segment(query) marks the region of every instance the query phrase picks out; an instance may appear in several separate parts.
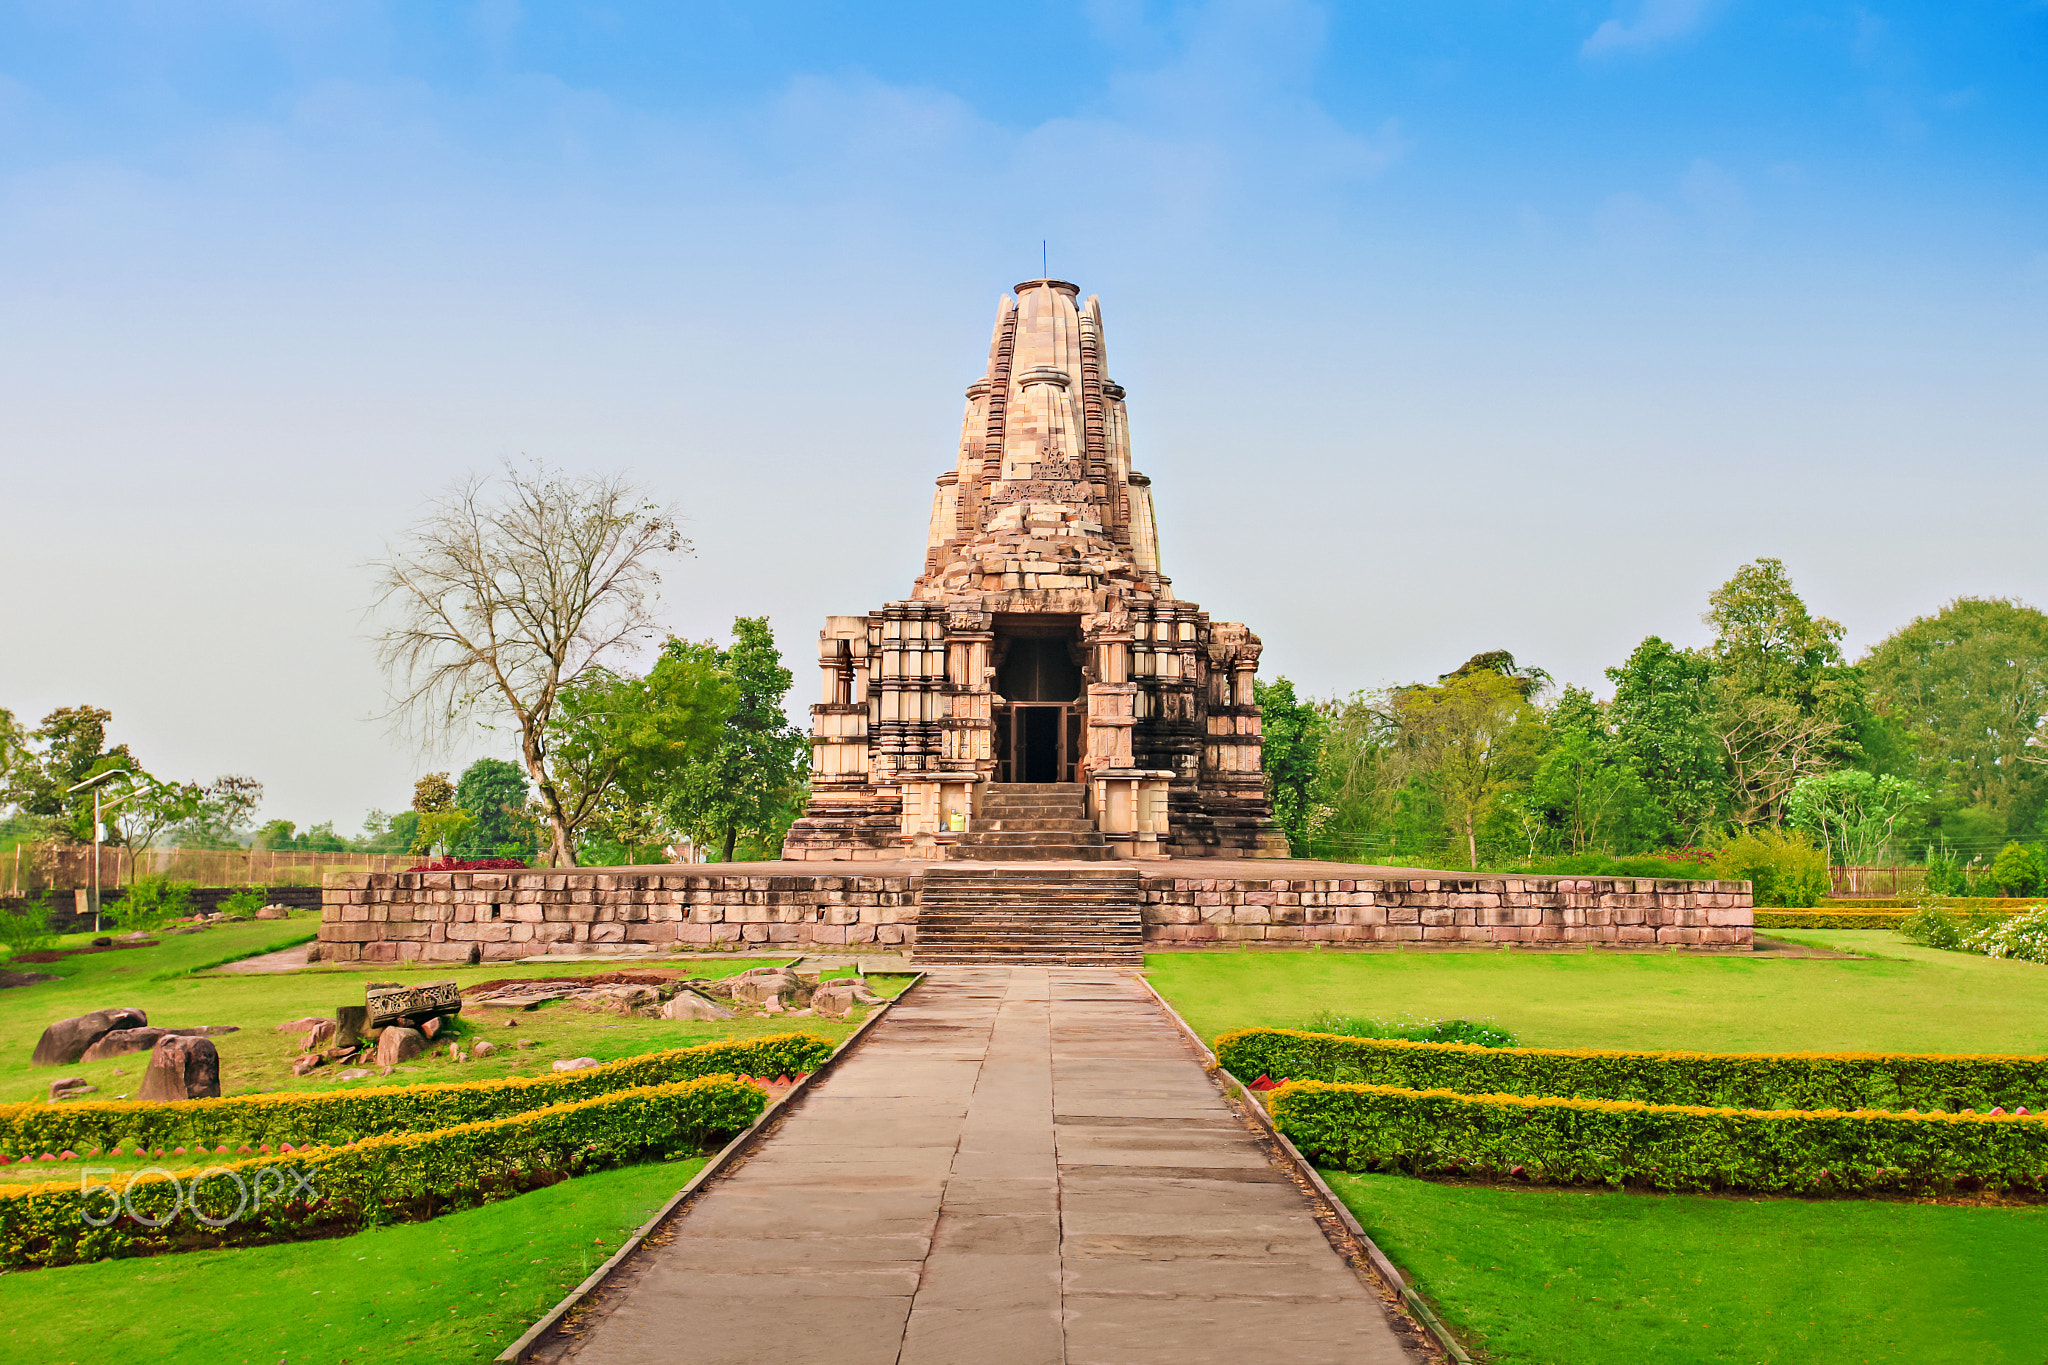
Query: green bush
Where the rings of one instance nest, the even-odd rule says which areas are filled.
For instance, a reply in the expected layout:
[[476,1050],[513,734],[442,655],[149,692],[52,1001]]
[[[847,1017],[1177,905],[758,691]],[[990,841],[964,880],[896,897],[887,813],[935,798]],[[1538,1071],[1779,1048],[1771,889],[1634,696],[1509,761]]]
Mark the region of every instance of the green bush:
[[1743,831],[1728,838],[1719,848],[1707,874],[1715,879],[1751,881],[1754,905],[1758,907],[1810,907],[1818,905],[1830,889],[1826,852],[1794,832],[1760,828]]
[[0,945],[12,952],[44,950],[55,946],[57,938],[51,926],[53,893],[47,889],[38,897],[28,900],[20,912],[0,911]]
[[[216,1228],[201,1220],[200,1212],[219,1222],[242,1201],[231,1179],[217,1175],[202,1185],[203,1210],[181,1205],[179,1184],[160,1175],[134,1177],[122,1184],[131,1207],[158,1229],[124,1215],[97,1229],[87,1219],[105,1217],[111,1195],[104,1184],[88,1190],[82,1180],[0,1189],[0,1266],[54,1265],[154,1252],[239,1246],[348,1232],[376,1223],[421,1220],[589,1171],[658,1155],[677,1155],[752,1124],[767,1104],[765,1091],[730,1076],[712,1076],[557,1104],[505,1118],[457,1124],[429,1132],[370,1136],[352,1144],[216,1166],[278,1196]],[[318,1197],[294,1199],[299,1187],[287,1170],[305,1176]]]
[[247,886],[236,890],[220,900],[216,908],[222,914],[238,918],[251,918],[268,903],[267,887]]
[[2042,870],[2040,861],[2034,851],[2016,842],[2008,842],[1993,862],[1989,870],[1989,879],[2001,895],[2011,897],[2030,897],[2040,892],[2042,881]]
[[1654,1104],[1767,1109],[1987,1110],[1995,1106],[2048,1108],[2048,1056],[1851,1053],[1716,1053],[1483,1047],[1355,1038],[1277,1029],[1247,1029],[1224,1034],[1216,1042],[1217,1057],[1235,1076],[1390,1085],[1414,1090],[1443,1089],[1466,1093],[1640,1101]]
[[1980,929],[1965,938],[1962,945],[1965,950],[1996,958],[2008,958],[2048,965],[2048,909],[2038,909],[2032,913],[2013,917]]
[[1714,875],[1704,871],[1700,862],[1694,858],[1651,855],[1616,856],[1593,851],[1542,859],[1493,872],[1487,875],[1510,875],[1698,880]]
[[1898,929],[1907,916],[1904,912],[1870,911],[1841,912],[1836,911],[1781,910],[1775,911],[1762,910],[1755,912],[1753,926],[1756,930],[1783,929],[1845,929],[1868,930]]
[[1313,1159],[1351,1171],[1396,1169],[1418,1174],[1513,1176],[1548,1183],[1595,1183],[1677,1190],[1724,1189],[1802,1193],[1953,1188],[1961,1180],[1998,1189],[2038,1190],[2048,1185],[2048,1122],[2016,1116],[1764,1111],[1602,1100],[1539,1098],[1298,1081],[1272,1092],[1269,1102],[1278,1127]]
[[394,1132],[424,1132],[580,1100],[617,1090],[676,1082],[714,1074],[773,1076],[813,1071],[831,1054],[834,1045],[816,1034],[790,1033],[652,1053],[578,1071],[546,1077],[312,1093],[281,1093],[162,1103],[82,1102],[57,1106],[36,1102],[0,1105],[0,1154],[24,1157],[70,1149],[81,1152],[139,1145],[150,1148],[234,1143],[331,1145]]
[[119,898],[106,902],[105,912],[121,930],[129,932],[153,931],[190,914],[190,897],[194,884],[174,881],[158,876],[144,876],[133,881]]
[[1309,1019],[1305,1031],[1349,1037],[1471,1044],[1484,1047],[1511,1047],[1518,1041],[1511,1033],[1481,1021],[1462,1019],[1432,1020],[1380,1020],[1345,1017],[1323,1010]]

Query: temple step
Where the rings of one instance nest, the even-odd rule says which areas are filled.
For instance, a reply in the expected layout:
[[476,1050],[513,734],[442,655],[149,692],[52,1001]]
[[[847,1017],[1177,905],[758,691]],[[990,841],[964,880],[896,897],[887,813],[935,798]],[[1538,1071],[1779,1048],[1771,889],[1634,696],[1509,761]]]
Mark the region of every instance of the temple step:
[[1143,963],[1142,872],[1126,867],[982,870],[939,866],[924,872],[913,964],[1136,966]]

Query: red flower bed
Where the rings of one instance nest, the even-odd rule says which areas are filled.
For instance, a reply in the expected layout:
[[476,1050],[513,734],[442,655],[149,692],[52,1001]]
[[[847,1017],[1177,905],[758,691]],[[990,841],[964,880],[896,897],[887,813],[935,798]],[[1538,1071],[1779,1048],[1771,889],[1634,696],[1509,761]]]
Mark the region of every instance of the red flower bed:
[[406,871],[435,871],[528,870],[530,865],[523,860],[506,858],[471,859],[446,858],[412,866]]

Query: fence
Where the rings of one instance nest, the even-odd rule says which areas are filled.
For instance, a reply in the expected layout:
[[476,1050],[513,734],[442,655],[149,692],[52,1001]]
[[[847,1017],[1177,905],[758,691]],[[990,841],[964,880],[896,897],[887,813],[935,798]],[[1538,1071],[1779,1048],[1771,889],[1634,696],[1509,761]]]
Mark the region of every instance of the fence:
[[[105,890],[129,885],[137,875],[158,875],[207,887],[262,886],[319,886],[328,874],[402,871],[423,860],[413,855],[369,854],[343,851],[154,849],[142,853],[138,870],[126,849],[103,846],[100,850],[100,884]],[[88,888],[93,884],[93,849],[89,846],[23,846],[0,856],[0,880],[9,895],[19,896],[46,889],[61,891]]]
[[1925,866],[1857,866],[1830,866],[1830,897],[1850,899],[1880,899],[1916,895],[1926,890],[1927,870]]

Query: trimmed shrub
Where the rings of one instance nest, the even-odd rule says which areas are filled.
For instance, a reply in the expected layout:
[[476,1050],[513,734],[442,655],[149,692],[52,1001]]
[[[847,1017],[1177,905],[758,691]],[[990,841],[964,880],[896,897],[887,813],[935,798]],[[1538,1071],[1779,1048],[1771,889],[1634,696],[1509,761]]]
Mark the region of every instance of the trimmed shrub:
[[1278,1127],[1315,1160],[1353,1171],[1392,1168],[1414,1173],[1511,1176],[1549,1183],[1596,1183],[1678,1190],[1723,1189],[1806,1193],[1947,1188],[1962,1180],[2000,1189],[2039,1189],[2048,1184],[2048,1123],[2036,1117],[1821,1111],[1793,1112],[1642,1104],[1637,1102],[1485,1095],[1309,1081],[1286,1084],[1268,1097]]
[[1385,1020],[1339,1016],[1330,1011],[1323,1011],[1308,1019],[1306,1031],[1358,1038],[1401,1039],[1409,1041],[1466,1043],[1486,1047],[1509,1047],[1517,1041],[1511,1033],[1482,1021],[1463,1019],[1417,1020],[1409,1019]]
[[1215,1042],[1219,1061],[1233,1074],[1250,1080],[1260,1076],[1483,1094],[1564,1097],[1747,1109],[1832,1110],[1988,1110],[1994,1106],[2048,1108],[2048,1056],[1851,1053],[1715,1053],[1485,1047],[1352,1038],[1275,1029],[1248,1029],[1224,1034]]
[[1861,911],[1757,910],[1754,915],[1755,930],[1780,929],[1849,929],[1882,930],[1897,929],[1908,917],[1906,912]]
[[816,1034],[791,1033],[656,1052],[555,1076],[333,1092],[283,1093],[161,1103],[85,1102],[57,1105],[35,1102],[0,1105],[0,1153],[14,1156],[142,1145],[153,1148],[229,1142],[340,1144],[388,1133],[425,1132],[588,1099],[614,1091],[671,1083],[718,1073],[774,1077],[813,1071],[832,1054],[834,1044]]
[[[115,1189],[76,1183],[0,1188],[0,1266],[56,1265],[146,1253],[247,1245],[350,1232],[375,1223],[422,1220],[582,1173],[651,1156],[682,1154],[717,1136],[740,1131],[755,1120],[767,1104],[765,1091],[731,1076],[714,1076],[670,1084],[636,1088],[487,1121],[457,1124],[431,1132],[369,1137],[347,1145],[211,1167],[241,1178],[242,1186],[220,1174],[199,1183],[205,1207],[195,1210],[181,1196],[179,1182],[161,1175],[139,1175]],[[125,1192],[130,1209],[159,1228],[125,1215],[108,1219],[115,1196]],[[316,1195],[298,1199],[302,1175]],[[251,1190],[273,1190],[274,1198],[242,1197]]]

